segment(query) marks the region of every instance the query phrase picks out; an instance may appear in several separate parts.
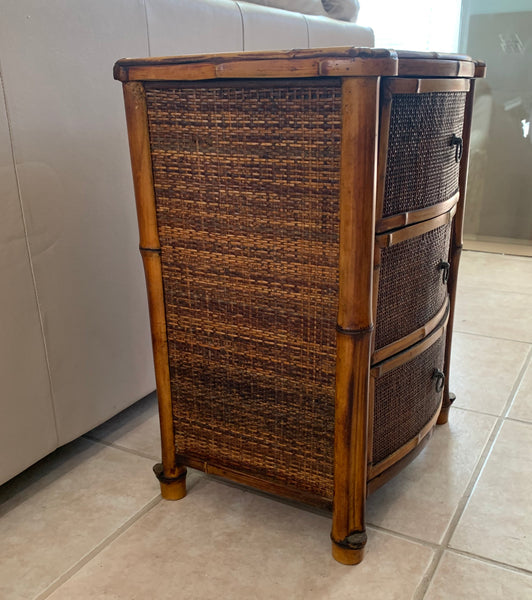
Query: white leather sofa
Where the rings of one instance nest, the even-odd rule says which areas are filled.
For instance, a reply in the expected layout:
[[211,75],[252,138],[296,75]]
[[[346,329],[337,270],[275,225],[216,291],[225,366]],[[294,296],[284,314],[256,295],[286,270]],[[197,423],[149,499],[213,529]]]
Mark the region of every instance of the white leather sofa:
[[140,258],[121,89],[112,77],[112,65],[119,57],[343,45],[373,46],[373,32],[356,24],[228,0],[0,0],[0,194],[2,210],[0,225],[0,484],[47,454],[93,428],[155,389],[145,290]]

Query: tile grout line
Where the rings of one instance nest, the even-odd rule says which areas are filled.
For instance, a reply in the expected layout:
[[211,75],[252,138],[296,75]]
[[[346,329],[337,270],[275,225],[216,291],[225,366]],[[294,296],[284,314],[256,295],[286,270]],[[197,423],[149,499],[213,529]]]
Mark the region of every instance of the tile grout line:
[[453,327],[453,333],[459,333],[465,335],[469,335],[473,336],[501,341],[511,342],[520,344],[531,345],[532,343],[531,341],[522,340],[518,340],[510,338],[500,337],[484,334],[476,332],[472,332],[458,329]]
[[409,542],[416,543],[435,550],[439,548],[440,544],[436,542],[431,542],[431,541],[416,537],[412,535],[400,532],[381,526],[367,522],[368,528],[377,531],[402,539]]
[[[453,406],[453,409],[484,416],[492,417],[498,419],[503,415],[498,415],[491,412],[484,412],[480,410],[468,408],[460,406]],[[531,420],[520,418],[506,416],[504,419],[525,424],[532,424]],[[506,403],[504,409],[502,410],[506,410]]]
[[[530,258],[531,255],[528,250],[528,244],[516,244],[501,242],[486,242],[471,240],[464,240],[464,245],[463,250],[466,252],[495,255],[500,257],[521,258]],[[511,248],[506,248],[506,251],[493,249],[494,248],[489,249],[485,247],[481,249],[479,248],[467,247],[470,243],[475,244],[487,244],[485,245],[493,244],[496,246],[511,246]],[[518,248],[522,251],[524,247],[527,251],[524,253],[519,253]]]
[[500,568],[504,568],[511,571],[529,576],[532,575],[532,570],[530,570],[483,556],[475,553],[457,549],[452,547],[446,548],[442,546],[442,543],[433,542],[407,534],[383,527],[375,524],[367,523],[368,529],[374,530],[394,537],[432,549],[436,551],[442,549],[458,555],[473,559],[477,561],[489,564]]
[[495,289],[484,284],[473,284],[463,283],[460,289],[464,289],[473,291],[488,292],[493,292],[499,294],[508,294],[513,295],[528,296],[532,295],[532,291],[516,291],[513,289],[499,288]]
[[89,434],[85,434],[81,437],[90,441],[104,446],[113,448],[127,453],[133,455],[152,460],[156,462],[160,462],[160,458],[153,455],[129,448],[113,442],[110,442],[90,436]]
[[520,423],[526,425],[532,425],[532,421],[521,418],[509,417],[509,416],[504,419],[507,421],[512,421],[510,422]]
[[[456,508],[441,542],[438,546],[433,559],[414,595],[412,600],[423,600],[433,579],[445,551],[450,550],[455,551],[455,549],[449,546],[450,541],[466,508],[468,503],[492,452],[498,438],[507,415],[512,405],[529,363],[532,359],[532,349],[531,347],[516,378],[504,407],[496,421],[482,453],[475,467],[464,492]],[[496,562],[489,559],[488,562]],[[511,565],[499,564],[511,567]]]
[[453,548],[449,548],[449,552],[456,554],[463,557],[468,558],[482,562],[486,563],[499,568],[503,568],[511,571],[515,573],[527,576],[532,576],[532,570],[530,570],[492,559],[466,551]]
[[44,590],[35,596],[32,600],[44,600],[69,580],[87,564],[98,555],[115,540],[130,528],[130,527],[162,501],[162,497],[158,495],[150,501],[125,522],[104,539],[55,580]]
[[532,363],[532,346],[529,351],[527,356],[524,361],[521,369],[517,377],[511,392],[510,398],[502,412],[503,419],[509,418],[508,416],[515,400],[518,391],[524,379],[526,371]]

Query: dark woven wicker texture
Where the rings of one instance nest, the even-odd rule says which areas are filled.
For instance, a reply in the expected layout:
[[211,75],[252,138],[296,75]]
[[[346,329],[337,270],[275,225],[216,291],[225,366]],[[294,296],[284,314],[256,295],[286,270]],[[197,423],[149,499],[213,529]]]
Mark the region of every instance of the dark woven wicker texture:
[[444,304],[447,294],[447,286],[442,281],[442,272],[438,267],[441,260],[448,261],[451,224],[446,224],[422,235],[386,248],[382,250],[377,309],[375,339],[375,349],[381,348],[411,333],[424,325],[437,314]]
[[456,146],[450,145],[453,134],[461,136],[462,132],[466,92],[443,92],[420,94],[398,94],[393,96],[389,138],[383,212],[383,216],[406,212],[433,205],[450,198],[458,189],[459,164],[455,160]]
[[147,89],[147,98],[158,221],[161,244],[176,443],[179,454],[264,477],[332,499],[335,377],[335,330],[337,311],[338,215],[341,112],[340,86],[334,81],[330,86],[295,84],[291,87],[229,87],[199,86]]
[[433,378],[434,368],[442,370],[444,357],[444,335],[426,350],[413,359],[391,370],[376,380],[375,387],[374,415],[373,464],[378,463],[418,434],[423,427],[437,411],[442,392],[436,392],[436,384]]

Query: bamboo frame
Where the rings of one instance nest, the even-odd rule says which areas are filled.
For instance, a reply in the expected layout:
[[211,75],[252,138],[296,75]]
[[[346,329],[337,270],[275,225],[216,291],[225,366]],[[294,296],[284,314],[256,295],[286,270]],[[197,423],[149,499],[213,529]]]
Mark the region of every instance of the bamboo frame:
[[450,307],[449,322],[447,332],[444,367],[445,379],[444,393],[442,407],[438,420],[438,424],[444,424],[448,422],[449,410],[454,398],[449,389],[451,353],[457,286],[458,272],[463,243],[463,228],[468,169],[472,115],[474,96],[475,80],[472,80],[470,90],[467,95],[466,100],[463,133],[463,151],[461,159],[459,175],[459,188],[460,200],[457,205],[451,238],[450,256],[449,261],[451,265],[448,281],[448,288],[450,300]]
[[416,53],[379,49],[348,47],[341,48],[296,50],[194,55],[190,56],[137,59],[122,59],[115,64],[114,77],[120,81],[189,79],[193,80],[232,77],[271,77],[342,76],[386,76],[466,78],[483,76],[484,65],[464,55],[452,55],[433,53]]
[[[335,421],[335,461],[333,521],[331,534],[334,558],[345,564],[356,564],[361,562],[366,541],[365,524],[365,506],[367,475],[367,443],[369,388],[369,365],[373,329],[372,306],[373,264],[373,236],[375,217],[377,130],[380,80],[376,78],[350,78],[343,81],[343,122],[340,201],[339,309],[338,316]],[[352,164],[358,164],[360,168],[354,169]]]
[[186,469],[176,462],[170,383],[166,326],[160,247],[157,226],[146,105],[144,89],[142,83],[132,82],[124,84],[123,89],[136,203],[137,209],[140,243],[140,249],[144,266],[147,289],[155,373],[160,417],[160,425],[162,452],[162,466],[156,465],[154,470],[159,480],[163,497],[172,500],[181,499],[186,493]]

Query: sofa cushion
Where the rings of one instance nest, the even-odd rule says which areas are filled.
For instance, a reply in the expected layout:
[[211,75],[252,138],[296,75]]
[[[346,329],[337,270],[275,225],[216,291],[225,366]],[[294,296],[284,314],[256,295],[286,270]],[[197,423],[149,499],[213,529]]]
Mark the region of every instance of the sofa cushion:
[[249,3],[275,8],[281,9],[292,12],[297,12],[310,15],[327,16],[327,13],[322,4],[322,0],[245,0]]
[[328,16],[336,19],[348,21],[355,21],[358,15],[359,9],[359,4],[358,0],[321,0],[323,6],[327,12]]
[[246,0],[247,2],[273,8],[277,8],[293,12],[297,12],[309,15],[327,16],[335,19],[355,22],[359,9],[359,4],[358,0]]

